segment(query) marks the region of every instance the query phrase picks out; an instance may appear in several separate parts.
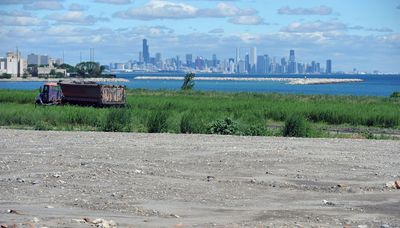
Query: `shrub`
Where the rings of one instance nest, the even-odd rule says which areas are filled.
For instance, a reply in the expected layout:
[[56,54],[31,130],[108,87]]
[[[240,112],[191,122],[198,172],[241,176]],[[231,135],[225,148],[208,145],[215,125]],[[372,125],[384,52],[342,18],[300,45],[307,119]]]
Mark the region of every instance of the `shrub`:
[[3,73],[4,74],[0,75],[0,79],[10,79],[11,78],[11,74]]
[[150,133],[159,133],[164,132],[168,130],[168,126],[167,121],[168,117],[168,113],[164,111],[158,110],[151,113],[147,121],[147,126],[149,134]]
[[400,92],[394,92],[389,96],[392,98],[400,98]]
[[267,135],[267,129],[265,125],[261,124],[254,124],[256,125],[251,125],[244,130],[244,135],[253,136],[263,136]]
[[286,137],[306,137],[308,133],[308,126],[306,121],[303,116],[302,116],[298,114],[293,114],[285,121],[285,125],[283,131],[283,135]]
[[193,112],[189,112],[184,114],[183,115],[180,122],[180,132],[183,133],[203,133],[203,126],[197,115]]
[[222,120],[218,120],[211,123],[208,128],[208,133],[212,134],[231,135],[237,134],[239,133],[238,128],[238,124],[234,121],[228,117],[226,117],[226,118]]
[[37,121],[34,127],[35,130],[46,131],[46,130],[50,130],[52,128],[49,125],[42,121],[38,121],[38,123]]
[[122,108],[114,108],[110,109],[105,119],[102,131],[115,132],[123,132],[130,131],[131,114],[129,110],[130,109]]

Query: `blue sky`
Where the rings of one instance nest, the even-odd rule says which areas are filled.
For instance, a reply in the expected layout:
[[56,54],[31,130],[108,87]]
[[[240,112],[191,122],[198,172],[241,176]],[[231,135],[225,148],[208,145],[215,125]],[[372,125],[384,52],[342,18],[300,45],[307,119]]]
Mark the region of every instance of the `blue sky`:
[[150,46],[150,53],[153,57],[156,52],[161,52],[164,59],[179,55],[182,59],[186,53],[209,58],[215,53],[220,59],[234,57],[236,47],[257,47],[258,55],[267,54],[278,59],[288,56],[290,49],[295,49],[297,60],[302,62],[319,61],[323,64],[326,59],[332,59],[335,70],[351,71],[354,67],[362,71],[380,70],[386,72],[400,72],[400,0],[240,0],[90,0],[86,1],[66,0],[0,0],[0,56],[17,46],[26,57],[29,53],[48,54],[54,58],[60,58],[64,50],[65,61],[72,64],[78,63],[81,51],[84,60],[89,59],[89,48],[95,48],[95,58],[103,64],[111,62],[124,62],[138,59],[138,53],[141,49],[141,40],[146,37]]

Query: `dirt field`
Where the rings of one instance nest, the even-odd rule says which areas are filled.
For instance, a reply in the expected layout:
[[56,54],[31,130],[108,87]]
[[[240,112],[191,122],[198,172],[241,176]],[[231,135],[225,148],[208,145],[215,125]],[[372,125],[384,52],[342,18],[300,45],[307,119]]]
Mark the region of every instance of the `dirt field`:
[[[348,225],[352,227],[400,227],[400,191],[386,186],[388,182],[400,179],[400,141],[324,139],[308,139],[224,136],[81,132],[45,132],[2,129],[0,133],[0,224],[15,224],[19,227],[86,227],[95,226],[90,222],[84,222],[82,218],[113,220],[120,227],[240,227],[244,226],[271,227],[342,227]],[[104,222],[103,227],[110,225]]]

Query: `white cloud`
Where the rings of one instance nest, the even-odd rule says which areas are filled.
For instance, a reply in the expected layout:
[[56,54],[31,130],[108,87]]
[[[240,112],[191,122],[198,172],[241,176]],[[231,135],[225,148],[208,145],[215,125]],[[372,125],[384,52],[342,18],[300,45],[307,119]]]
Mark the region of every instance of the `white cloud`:
[[278,12],[279,14],[290,15],[328,15],[332,14],[332,8],[325,6],[321,6],[310,8],[291,8],[288,6],[286,6],[279,9],[278,8]]
[[220,3],[214,8],[199,9],[197,12],[197,16],[200,17],[223,17],[242,16],[247,16],[252,15],[257,13],[257,11],[253,9],[241,9],[233,5],[224,3]]
[[59,10],[64,9],[63,5],[57,0],[42,0],[40,1],[33,1],[32,3],[28,4],[24,4],[23,8],[26,10]]
[[29,12],[19,11],[12,11],[10,12],[0,11],[0,24],[4,26],[35,26],[44,25],[48,24],[44,21],[36,17],[32,16]]
[[[230,4],[224,3],[218,3],[215,8],[198,8],[186,3],[179,3],[171,2],[163,0],[152,0],[145,5],[141,7],[133,7],[128,9],[124,11],[118,11],[112,16],[125,19],[147,20],[166,19],[177,19],[200,18],[220,18],[231,17],[250,16],[254,16],[254,18],[247,18],[247,20],[254,19],[256,18],[257,11],[254,9],[242,9]],[[236,22],[241,20],[236,18]],[[243,22],[246,18],[242,18]]]
[[119,5],[126,4],[130,4],[131,2],[131,0],[95,0],[95,2],[101,3],[114,4]]
[[91,15],[85,15],[85,13],[81,11],[68,11],[70,12],[62,13],[57,13],[47,16],[47,18],[51,20],[55,20],[57,23],[64,24],[62,23],[70,24],[91,25],[92,25],[99,21],[105,21],[109,20],[107,18],[99,17],[95,17]]
[[324,32],[329,31],[346,30],[347,26],[343,23],[339,22],[330,22],[317,21],[313,22],[304,22],[306,23],[298,22],[294,22],[290,24],[286,27],[280,30],[284,32],[303,33]]
[[69,7],[69,10],[72,11],[85,11],[86,9],[87,8],[81,5],[76,3],[72,3]]
[[144,6],[139,8],[135,8],[133,7],[125,11],[120,11],[115,13],[114,16],[125,19],[152,20],[157,19],[175,19],[188,18],[192,18],[196,17],[197,8],[187,4],[181,3],[176,3],[165,1],[153,0]]
[[266,24],[262,18],[258,16],[237,16],[239,17],[234,17],[230,19],[229,20],[230,23],[242,25],[255,25]]

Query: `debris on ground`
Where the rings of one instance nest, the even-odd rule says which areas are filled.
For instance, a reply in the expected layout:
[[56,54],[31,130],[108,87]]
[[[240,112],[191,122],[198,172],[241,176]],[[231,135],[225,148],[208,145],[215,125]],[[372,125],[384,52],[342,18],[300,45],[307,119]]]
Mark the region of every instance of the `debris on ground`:
[[90,218],[86,218],[86,217],[82,219],[82,220],[87,223],[92,224],[96,227],[101,228],[116,228],[117,226],[116,222],[112,220],[107,220],[100,218],[94,219],[96,220],[91,220]]
[[396,189],[400,189],[400,180],[396,180],[395,183],[395,185]]
[[10,209],[6,211],[9,213],[12,214],[22,215],[23,214],[13,209]]
[[335,206],[335,203],[334,203],[330,201],[324,200],[322,201],[324,205]]
[[208,182],[215,179],[215,177],[213,176],[207,176],[207,180]]

